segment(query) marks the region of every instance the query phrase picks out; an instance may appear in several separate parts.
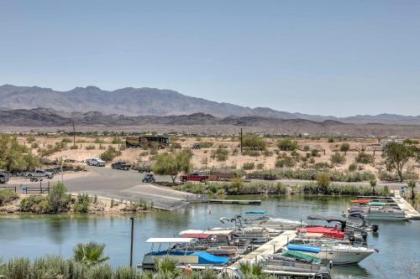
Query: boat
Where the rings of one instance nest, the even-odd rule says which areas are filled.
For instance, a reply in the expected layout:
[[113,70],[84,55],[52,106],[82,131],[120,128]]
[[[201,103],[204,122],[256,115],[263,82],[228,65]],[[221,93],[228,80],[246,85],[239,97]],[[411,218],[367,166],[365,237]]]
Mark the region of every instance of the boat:
[[259,244],[264,243],[270,240],[272,236],[269,230],[261,227],[244,227],[234,231],[232,234],[234,240],[248,240],[252,243],[255,244]]
[[392,221],[407,220],[407,218],[404,211],[398,209],[386,207],[382,207],[369,207],[369,208],[366,213],[366,217],[364,217],[368,220],[381,220]]
[[263,272],[274,275],[279,276],[282,278],[306,278],[329,279],[331,278],[330,273],[330,267],[327,265],[322,265],[320,261],[317,257],[303,253],[295,251],[286,251],[281,254],[276,254],[269,256],[263,264]]
[[369,256],[378,251],[372,248],[362,247],[355,247],[350,245],[340,244],[314,246],[294,244],[287,244],[287,250],[292,251],[297,251],[307,253],[314,255],[318,258],[323,262],[331,262],[336,265],[356,264],[360,262]]
[[[155,269],[155,264],[159,259],[168,258],[173,259],[178,264],[190,264],[207,266],[220,265],[224,266],[230,262],[229,257],[216,256],[205,251],[197,251],[193,248],[197,240],[193,238],[150,238],[145,242],[152,244],[151,251],[144,256],[141,266],[144,269]],[[169,247],[161,250],[162,245],[166,245]],[[156,244],[158,246],[156,250],[154,249]],[[180,244],[184,246],[179,246]]]

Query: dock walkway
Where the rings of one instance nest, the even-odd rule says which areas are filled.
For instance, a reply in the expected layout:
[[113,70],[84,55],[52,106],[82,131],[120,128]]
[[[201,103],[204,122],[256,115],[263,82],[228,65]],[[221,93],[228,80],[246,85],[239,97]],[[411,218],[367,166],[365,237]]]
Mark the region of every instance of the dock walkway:
[[395,190],[393,191],[394,197],[393,199],[395,203],[397,203],[400,208],[400,209],[404,211],[407,218],[410,219],[416,220],[420,220],[420,213],[416,210],[415,210],[413,206],[409,203],[402,197],[401,196],[399,191],[397,190]]
[[264,244],[252,252],[243,256],[243,257],[229,267],[234,268],[238,268],[241,263],[255,263],[262,259],[260,257],[266,256],[273,255],[285,246],[292,240],[296,237],[297,233],[293,230],[286,230],[278,236],[274,238],[268,242]]

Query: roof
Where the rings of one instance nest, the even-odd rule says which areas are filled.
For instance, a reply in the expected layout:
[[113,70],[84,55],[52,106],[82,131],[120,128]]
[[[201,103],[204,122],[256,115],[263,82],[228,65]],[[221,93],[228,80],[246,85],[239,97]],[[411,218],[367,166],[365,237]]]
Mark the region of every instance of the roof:
[[148,243],[191,243],[195,240],[192,238],[150,238],[145,241]]

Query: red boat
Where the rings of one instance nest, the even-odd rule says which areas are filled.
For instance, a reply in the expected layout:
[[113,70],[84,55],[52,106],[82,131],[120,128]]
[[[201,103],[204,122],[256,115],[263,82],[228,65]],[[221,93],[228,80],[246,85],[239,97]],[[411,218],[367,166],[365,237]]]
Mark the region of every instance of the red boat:
[[345,235],[346,234],[342,231],[335,228],[324,227],[320,226],[316,226],[312,227],[299,228],[298,231],[298,232],[303,233],[317,233],[325,235],[323,236],[339,239],[343,239]]
[[352,203],[365,204],[367,204],[373,200],[369,199],[354,199],[356,200],[351,200]]

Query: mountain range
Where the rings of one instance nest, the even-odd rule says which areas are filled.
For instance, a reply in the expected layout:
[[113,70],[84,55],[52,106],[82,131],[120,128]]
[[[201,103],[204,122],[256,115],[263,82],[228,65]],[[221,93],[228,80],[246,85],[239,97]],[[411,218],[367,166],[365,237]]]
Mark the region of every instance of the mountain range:
[[[7,85],[0,86],[0,108],[3,112],[9,110],[29,110],[41,108],[53,110],[55,115],[65,118],[70,116],[75,117],[80,114],[92,113],[98,113],[104,116],[132,119],[139,116],[167,116],[195,114],[199,113],[217,118],[258,117],[268,119],[281,119],[285,120],[298,119],[320,122],[331,120],[346,123],[364,124],[371,123],[416,125],[420,125],[420,116],[408,116],[392,114],[368,115],[359,115],[341,118],[332,116],[313,115],[280,111],[269,108],[261,107],[251,108],[227,103],[211,101],[205,99],[187,96],[173,90],[150,88],[136,88],[128,87],[112,91],[103,90],[95,86],[77,87],[68,91],[57,91],[49,88]],[[43,110],[44,114],[49,110]]]

